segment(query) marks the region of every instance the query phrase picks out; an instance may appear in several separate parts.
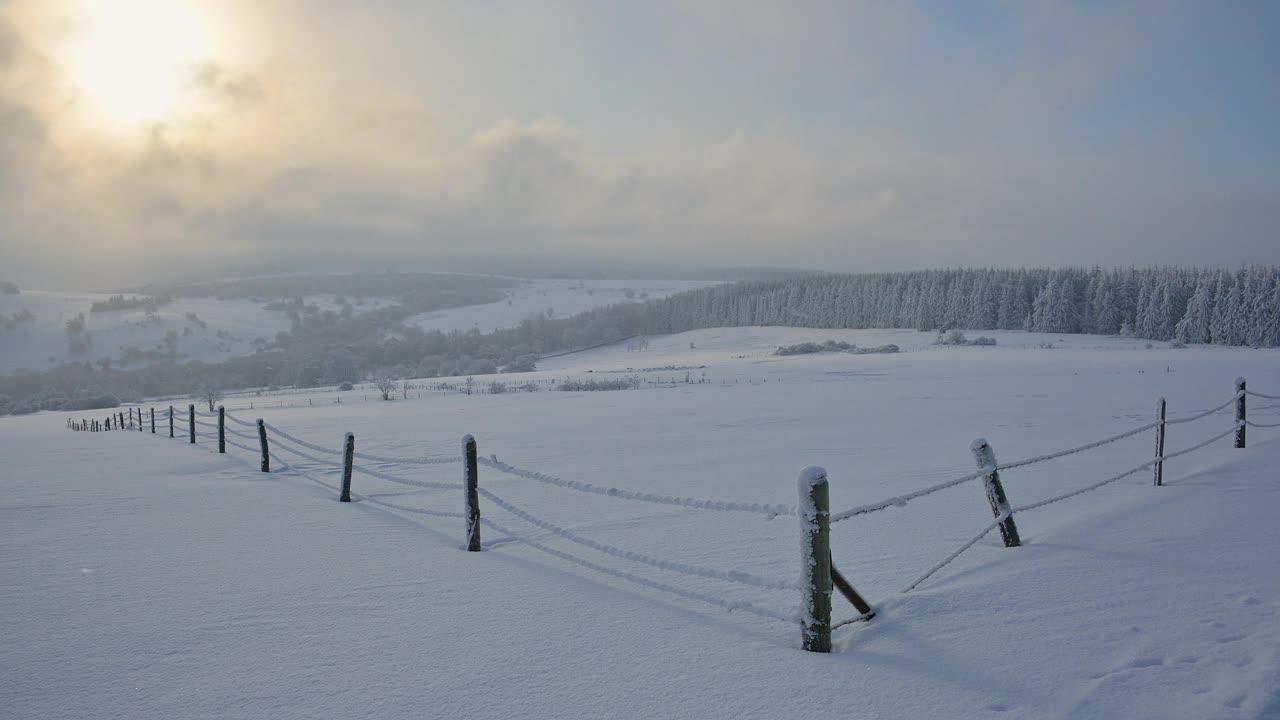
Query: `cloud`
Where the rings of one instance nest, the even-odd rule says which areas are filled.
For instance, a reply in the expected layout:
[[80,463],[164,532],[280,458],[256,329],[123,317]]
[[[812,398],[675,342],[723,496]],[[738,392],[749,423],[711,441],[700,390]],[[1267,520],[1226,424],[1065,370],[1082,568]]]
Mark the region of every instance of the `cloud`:
[[[77,118],[75,96],[49,52],[56,38],[31,42],[30,23],[0,20],[0,204],[3,255],[33,268],[51,245],[75,251],[94,269],[141,257],[188,266],[193,252],[215,259],[261,255],[324,257],[377,253],[407,258],[458,254],[551,254],[724,265],[776,264],[852,270],[971,264],[1134,262],[1213,263],[1279,259],[1266,239],[1277,218],[1276,185],[1206,172],[1203,158],[1216,152],[1178,116],[1158,117],[1131,94],[1152,67],[1178,68],[1177,41],[1195,28],[1181,5],[1102,7],[1040,3],[977,3],[962,11],[879,3],[801,2],[784,11],[735,3],[675,1],[622,7],[593,3],[538,13],[375,3],[316,14],[295,6],[232,2],[216,5],[247,30],[240,54],[208,59],[189,75],[183,115],[107,138]],[[18,20],[54,3],[8,0]],[[1263,158],[1277,155],[1273,142],[1259,147]]]

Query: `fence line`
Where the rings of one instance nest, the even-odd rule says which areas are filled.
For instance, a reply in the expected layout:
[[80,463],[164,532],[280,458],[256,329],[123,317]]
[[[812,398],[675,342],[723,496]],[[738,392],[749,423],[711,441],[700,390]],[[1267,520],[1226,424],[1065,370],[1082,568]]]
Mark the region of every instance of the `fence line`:
[[481,518],[481,523],[505,535],[509,538],[561,559],[584,567],[647,587],[667,592],[682,597],[716,606],[729,611],[741,610],[767,618],[791,622],[800,620],[799,613],[785,613],[766,609],[745,601],[727,601],[717,597],[680,588],[588,561],[573,555],[547,546],[530,537],[520,535],[497,524],[487,518]]
[[540,528],[583,546],[620,559],[630,560],[661,569],[693,576],[727,581],[760,588],[774,590],[800,589],[799,582],[775,580],[737,571],[722,571],[653,557],[644,553],[624,550],[608,544],[585,538],[571,531],[535,516],[509,503],[485,488],[478,488],[479,494],[513,515]]
[[780,515],[794,515],[796,511],[793,506],[711,500],[687,497],[659,495],[566,480],[538,472],[521,469],[493,458],[479,458],[479,463],[505,473],[564,488],[621,499],[725,512],[745,512],[763,514],[771,518]]
[[[807,571],[799,582],[684,563],[618,547],[582,535],[526,511],[489,490],[476,486],[476,469],[480,464],[506,474],[566,489],[618,499],[712,511],[756,513],[771,519],[779,515],[800,516],[802,532],[810,534],[810,551],[829,554],[828,525],[893,507],[904,507],[912,501],[984,477],[989,495],[997,491],[999,502],[991,500],[995,521],[901,590],[909,593],[998,528],[1012,523],[1013,517],[1102,488],[1150,467],[1199,450],[1235,433],[1235,447],[1245,448],[1244,427],[1279,428],[1280,423],[1262,423],[1247,419],[1245,396],[1280,399],[1247,389],[1243,379],[1236,379],[1236,392],[1225,403],[1186,417],[1166,420],[1161,400],[1158,420],[1091,443],[1007,463],[996,462],[993,451],[975,455],[982,467],[973,472],[918,490],[832,514],[827,511],[825,471],[812,467],[804,473],[822,475],[821,505],[813,506],[812,488],[807,506],[802,488],[801,506],[660,495],[564,479],[499,461],[495,455],[478,459],[469,435],[465,456],[396,457],[354,452],[351,433],[346,438],[346,469],[337,458],[344,452],[305,441],[264,421],[246,422],[219,407],[219,412],[170,412],[170,422],[194,436],[195,426],[216,429],[229,446],[262,455],[264,473],[271,458],[282,468],[334,492],[340,489],[279,457],[279,451],[287,452],[331,472],[343,472],[343,501],[347,499],[351,472],[400,485],[429,489],[464,490],[464,484],[402,478],[352,461],[356,459],[397,468],[463,463],[467,468],[472,496],[469,512],[444,511],[400,504],[366,494],[349,493],[353,499],[396,510],[427,516],[468,520],[468,525],[485,525],[540,552],[623,580],[729,610],[742,610],[761,617],[802,623],[805,649],[827,652],[830,647],[830,602],[812,602],[819,594],[831,595],[831,571],[822,576]],[[1161,442],[1154,458],[1109,478],[1035,502],[1010,508],[999,483],[998,473],[1094,449],[1155,429],[1161,438],[1165,427],[1199,421],[1235,405],[1236,421],[1225,431],[1179,451],[1166,453]],[[797,612],[780,612],[743,600],[733,600],[684,589],[587,560],[549,546],[531,536],[523,536],[478,515],[478,496],[506,513],[556,537],[618,559],[632,561],[664,571],[767,590],[800,590],[810,609]],[[67,428],[79,431],[134,429],[132,407],[126,424],[124,413],[112,413],[104,420],[67,420]],[[249,441],[259,440],[258,448],[228,439],[227,435]],[[856,600],[856,593],[842,580],[841,590]],[[1021,544],[1015,533],[1005,539],[1006,546]],[[142,407],[138,408],[137,430],[143,430]],[[257,435],[235,429],[233,425],[257,429]],[[298,448],[320,453],[329,459],[316,457]],[[217,424],[193,418],[220,418]],[[483,549],[475,535],[472,550]],[[268,448],[267,431],[276,437]],[[856,619],[871,619],[873,612]],[[814,628],[825,637],[813,636]]]

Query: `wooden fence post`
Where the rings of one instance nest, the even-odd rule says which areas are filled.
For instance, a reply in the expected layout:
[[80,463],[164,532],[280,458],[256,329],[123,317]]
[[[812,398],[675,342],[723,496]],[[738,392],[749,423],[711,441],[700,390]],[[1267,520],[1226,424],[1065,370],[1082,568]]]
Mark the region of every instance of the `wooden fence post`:
[[344,443],[344,456],[343,473],[341,494],[339,498],[341,502],[351,502],[351,490],[355,440],[353,433],[349,432],[345,434]]
[[125,426],[124,413],[119,411],[118,416],[118,424],[117,429],[122,430]]
[[468,434],[462,438],[464,454],[464,464],[466,491],[466,528],[468,540],[467,550],[474,552],[481,551],[480,528],[480,515],[478,501],[478,470],[477,447],[475,438]]
[[1160,397],[1158,403],[1158,424],[1156,430],[1156,462],[1154,468],[1154,482],[1155,486],[1163,486],[1163,460],[1165,443],[1166,427],[1166,401],[1164,397]]
[[801,471],[798,479],[799,501],[798,513],[802,542],[802,646],[805,651],[825,653],[831,652],[831,601],[833,585],[832,581],[829,530],[829,490],[826,470],[819,467],[809,467]]
[[221,454],[225,454],[226,450],[225,449],[225,407],[219,404],[218,409],[218,452]]
[[1246,380],[1242,377],[1238,377],[1235,384],[1238,395],[1236,406],[1235,418],[1237,425],[1234,447],[1238,449],[1246,448],[1246,422],[1247,418],[1246,395]]
[[189,404],[188,411],[189,433],[189,444],[196,444],[196,431],[195,408],[195,404]]
[[138,428],[139,432],[144,432],[144,426],[142,409],[140,406],[137,410],[138,418]]
[[170,438],[175,438],[175,409],[173,405],[170,405],[169,410],[169,434]]
[[155,411],[154,407],[150,407],[150,422],[151,434],[156,434],[155,419]]
[[266,428],[263,419],[259,418],[257,421],[257,426],[260,444],[261,454],[261,472],[270,473],[269,451]]
[[1019,534],[1012,516],[1007,497],[999,477],[994,451],[985,439],[979,438],[970,445],[979,471],[989,467],[991,471],[984,476],[986,494],[995,518],[1006,518],[1000,522],[1000,531],[1005,547],[1017,547],[1021,545]]

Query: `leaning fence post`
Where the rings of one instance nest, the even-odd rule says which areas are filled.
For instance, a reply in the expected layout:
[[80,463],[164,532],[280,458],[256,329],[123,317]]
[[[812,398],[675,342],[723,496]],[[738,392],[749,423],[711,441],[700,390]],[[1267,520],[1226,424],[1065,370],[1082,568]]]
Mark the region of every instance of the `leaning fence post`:
[[196,444],[196,432],[195,409],[195,404],[189,404],[188,412],[189,432],[189,444]]
[[118,423],[117,430],[123,430],[125,426],[124,413],[119,411],[118,416]]
[[1000,480],[994,451],[985,439],[979,437],[970,446],[979,470],[991,468],[984,478],[986,494],[995,518],[1000,521],[999,526],[1005,547],[1017,547],[1021,545],[1020,539],[1003,486]]
[[270,473],[269,451],[266,428],[263,419],[259,418],[257,421],[257,426],[260,444],[261,454],[261,472]]
[[154,407],[150,407],[150,426],[152,434],[156,434],[155,419],[155,411]]
[[341,494],[339,498],[341,502],[351,502],[351,489],[355,442],[353,433],[349,432],[345,434],[344,443],[344,459],[342,485]]
[[1246,380],[1242,377],[1236,378],[1236,391],[1238,395],[1236,403],[1236,421],[1237,425],[1236,430],[1234,447],[1240,449],[1246,448],[1246,424],[1247,420],[1246,407]]
[[218,408],[218,452],[225,455],[225,407],[221,405]]
[[170,405],[169,410],[169,434],[170,438],[175,438],[175,410],[173,405]]
[[478,471],[477,448],[475,438],[468,434],[462,440],[464,455],[464,467],[466,490],[466,526],[468,541],[467,551],[481,551],[480,528],[480,515],[478,501]]
[[142,408],[140,406],[137,410],[138,418],[138,428],[139,432],[144,432],[144,428]]
[[1165,442],[1166,426],[1166,401],[1164,397],[1160,397],[1158,403],[1158,420],[1156,438],[1156,462],[1154,468],[1154,482],[1155,486],[1163,486],[1163,462]]
[[833,585],[832,581],[829,530],[829,493],[826,469],[814,466],[803,469],[798,477],[799,505],[798,515],[801,533],[802,565],[802,646],[805,651],[827,653],[831,652],[831,600]]

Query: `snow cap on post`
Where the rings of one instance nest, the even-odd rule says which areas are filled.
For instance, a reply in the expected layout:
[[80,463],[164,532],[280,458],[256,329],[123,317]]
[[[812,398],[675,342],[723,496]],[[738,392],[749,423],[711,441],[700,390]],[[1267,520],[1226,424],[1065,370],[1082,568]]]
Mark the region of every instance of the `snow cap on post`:
[[800,473],[798,482],[800,490],[805,490],[827,479],[827,472],[824,468],[817,466],[810,466],[803,469]]

